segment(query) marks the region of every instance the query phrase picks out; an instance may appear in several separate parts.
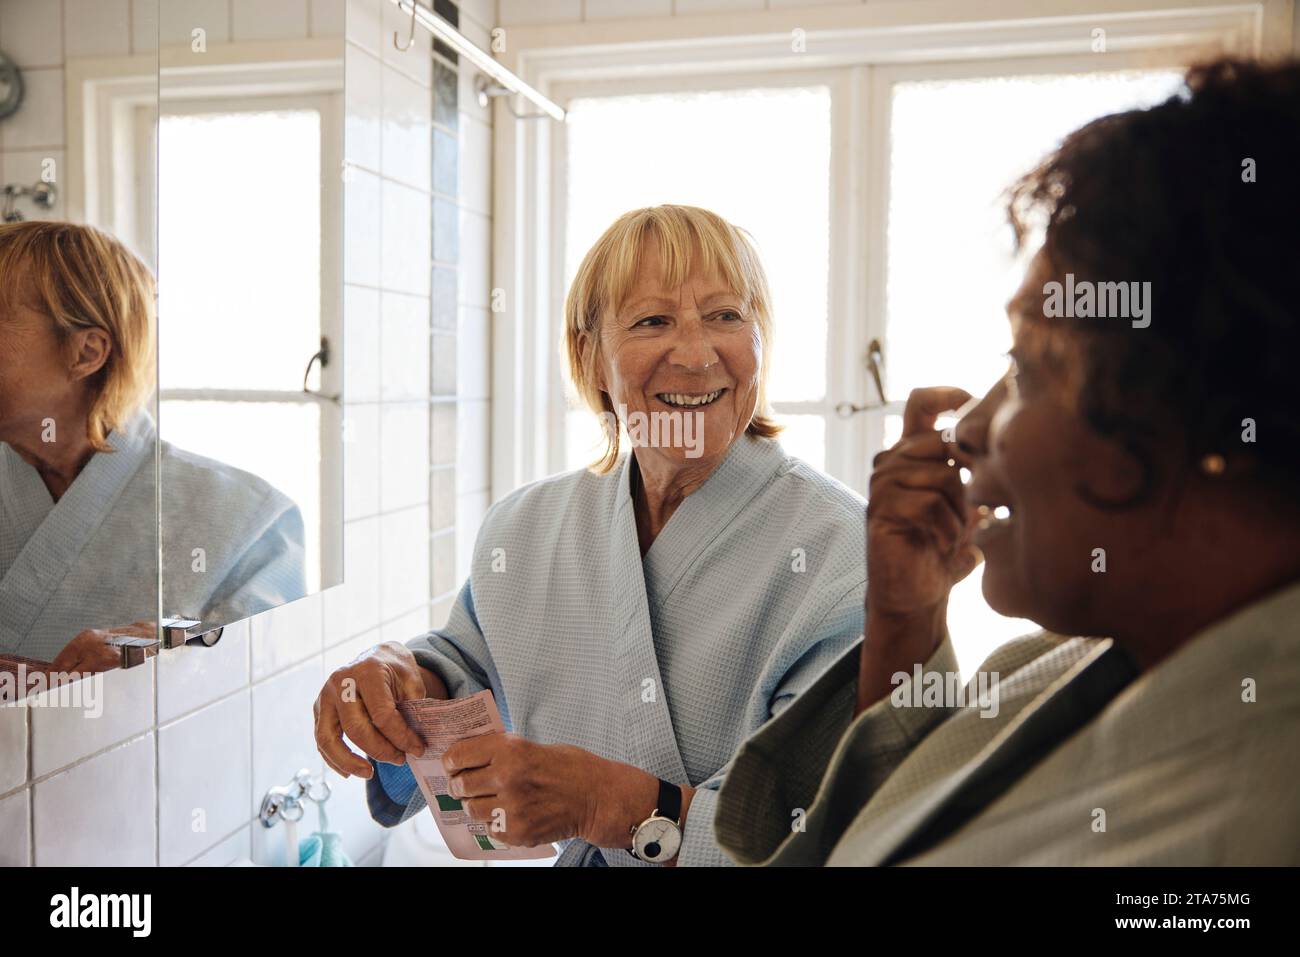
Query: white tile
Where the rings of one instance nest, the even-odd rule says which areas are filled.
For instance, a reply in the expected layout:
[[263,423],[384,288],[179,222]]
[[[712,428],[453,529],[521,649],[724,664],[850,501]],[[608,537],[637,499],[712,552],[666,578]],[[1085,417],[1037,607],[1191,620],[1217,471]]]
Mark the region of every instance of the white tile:
[[382,72],[382,101],[383,113],[382,136],[382,175],[426,191],[431,189],[432,167],[432,91],[390,67]]
[[308,0],[277,0],[273,3],[268,3],[264,0],[231,0],[232,39],[236,42],[243,41],[301,39],[309,36],[309,25]]
[[381,19],[383,7],[390,5],[389,0],[346,0],[346,35],[348,40],[356,43],[379,57],[381,53],[381,39],[383,32]]
[[457,496],[456,539],[456,579],[463,580],[469,576],[473,554],[478,532],[489,506],[489,492],[485,490]]
[[345,217],[345,245],[344,278],[347,283],[369,286],[378,286],[380,282],[381,244],[381,179],[373,173],[351,167],[347,170],[344,189]]
[[240,828],[236,833],[224,839],[188,863],[189,867],[222,867],[229,866],[250,857],[251,846],[250,827],[261,825],[249,825]]
[[191,46],[194,30],[200,28],[205,31],[207,46],[230,42],[230,10],[228,0],[160,0],[160,41],[162,45],[176,45]]
[[585,0],[585,19],[590,20],[645,17],[667,17],[673,15],[672,0]]
[[496,24],[496,0],[462,0],[458,4],[462,26],[467,17],[485,27],[490,28]]
[[490,305],[491,285],[491,224],[488,218],[481,214],[461,208],[459,212],[459,226],[460,272],[458,288],[458,301],[469,305],[486,308]]
[[[2,705],[0,709],[0,795],[23,785],[28,779],[28,709],[18,705]],[[22,689],[15,689],[14,696],[20,696]]]
[[383,619],[395,618],[413,610],[430,599],[430,542],[427,507],[420,507],[404,511],[386,514],[382,518],[381,587],[381,611]]
[[382,184],[381,284],[383,288],[426,296],[430,295],[431,261],[432,199],[428,194],[385,180]]
[[456,597],[457,592],[452,592],[432,604],[430,612],[430,627],[436,630],[444,628],[447,622]]
[[492,207],[492,136],[490,126],[467,117],[460,123],[458,143],[459,200],[462,205],[474,211],[490,216]]
[[380,485],[380,406],[374,403],[345,405],[344,504],[345,521],[377,514],[380,509],[379,489]]
[[[467,38],[481,49],[487,52],[491,52],[491,22],[483,21],[467,15],[465,5],[460,3],[459,29]],[[489,14],[489,21],[495,19],[494,14]]]
[[378,59],[355,44],[348,43],[345,54],[345,157],[348,162],[377,172],[380,167],[381,122],[383,106],[381,76],[383,69]]
[[412,639],[429,631],[429,609],[426,584],[424,597],[419,606],[383,625],[380,632],[381,641],[396,641],[404,644]]
[[[35,859],[36,866],[152,866],[156,861],[156,838],[153,734],[149,734],[98,755],[33,786]],[[206,754],[202,760],[219,767]]]
[[163,866],[179,866],[210,847],[214,838],[230,833],[250,818],[250,699],[247,689],[176,722],[159,728],[159,829],[160,861]]
[[466,306],[460,306],[457,340],[457,395],[463,399],[489,399],[491,394],[490,365],[490,315],[487,310]]
[[373,647],[381,642],[379,630],[377,629],[348,639],[326,650],[323,655],[322,674],[327,678],[336,670],[348,664]]
[[386,405],[381,410],[381,485],[380,502],[382,511],[387,512],[427,503],[430,460],[429,441],[430,410],[427,401]]
[[220,640],[212,647],[188,644],[162,652],[158,660],[158,723],[168,723],[189,712],[194,711],[248,684],[249,680],[249,621],[243,620],[224,626]]
[[383,321],[382,331],[381,400],[385,402],[428,398],[430,385],[430,305],[429,298],[386,292],[382,296],[381,305]]
[[139,55],[157,55],[159,35],[159,0],[132,0],[131,9],[132,53]]
[[858,6],[864,0],[768,0],[769,8],[774,9],[784,8],[817,7],[833,5],[849,5]]
[[723,12],[754,11],[761,11],[765,9],[764,0],[675,0],[676,16]]
[[60,149],[65,145],[64,120],[64,74],[62,68],[28,70],[24,73],[25,95],[22,108],[0,126],[0,142],[5,150]]
[[323,682],[321,659],[317,657],[254,686],[252,690],[253,773],[250,812],[256,813],[266,792],[273,787],[287,785],[301,768],[319,776],[325,765],[315,747],[313,705],[320,692]]
[[540,3],[535,0],[498,0],[498,20],[501,25],[519,25],[544,23],[577,22],[581,21],[582,0],[548,0]]
[[130,0],[64,0],[65,54],[68,58],[96,56],[127,56],[131,49]]
[[22,69],[61,66],[63,62],[63,30],[61,4],[47,0],[0,0],[0,49]]
[[31,863],[30,792],[25,789],[0,800],[0,867],[30,866]]
[[[345,579],[346,587],[341,615],[330,615],[344,623],[344,634],[348,636],[357,635],[375,628],[380,620],[379,594],[380,590],[380,519],[376,517],[345,523]],[[327,603],[330,612],[337,611]]]
[[345,36],[346,0],[310,0],[310,36],[315,37],[341,37]]
[[344,394],[346,403],[375,402],[380,396],[381,356],[380,344],[381,330],[380,294],[379,290],[347,284],[344,288]]
[[323,648],[322,606],[320,596],[316,594],[265,612],[251,620],[251,648],[252,678],[255,682],[308,658],[319,654]]
[[156,658],[137,667],[115,670],[92,676],[70,685],[63,685],[34,697],[30,703],[32,777],[39,778],[144,731],[154,724],[154,687]]
[[[369,815],[365,796],[366,780],[358,777],[343,778],[327,769],[326,776],[332,792],[326,808],[330,829],[342,835],[344,849],[355,866],[360,864],[361,860],[376,849],[381,847],[389,831],[377,823]],[[310,830],[315,830],[315,809],[308,812],[308,818],[312,823]]]
[[489,448],[482,438],[487,432],[489,425],[488,417],[489,403],[485,400],[466,400],[458,403],[457,448],[457,484],[458,494],[485,489],[489,487],[489,474],[488,470]]
[[432,39],[430,33],[417,25],[414,44],[405,51],[398,49],[394,42],[394,32],[398,35],[401,43],[405,44],[410,33],[410,15],[404,15],[396,5],[386,0],[382,4],[382,29],[380,37],[380,53],[385,63],[406,74],[422,86],[430,87],[432,83]]

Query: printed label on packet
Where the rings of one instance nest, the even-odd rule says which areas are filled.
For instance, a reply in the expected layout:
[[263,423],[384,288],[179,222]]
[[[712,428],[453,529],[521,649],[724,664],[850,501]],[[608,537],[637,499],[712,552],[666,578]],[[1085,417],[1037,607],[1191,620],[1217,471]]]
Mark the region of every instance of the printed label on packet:
[[442,762],[442,755],[452,744],[461,739],[505,730],[491,691],[486,689],[472,696],[448,700],[427,698],[397,702],[397,707],[409,726],[421,736],[426,748],[423,756],[407,755],[408,763],[429,806],[442,837],[455,857],[467,860],[528,860],[552,857],[557,851],[550,843],[531,848],[511,847],[502,842],[492,828],[492,822],[475,822],[465,812],[460,801],[448,794],[448,777]]

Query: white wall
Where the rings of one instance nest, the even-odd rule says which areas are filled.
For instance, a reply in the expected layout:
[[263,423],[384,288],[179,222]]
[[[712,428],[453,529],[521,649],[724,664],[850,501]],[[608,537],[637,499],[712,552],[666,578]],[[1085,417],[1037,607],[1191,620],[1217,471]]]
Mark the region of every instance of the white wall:
[[[326,674],[378,640],[407,640],[444,618],[456,571],[453,543],[472,541],[487,500],[487,333],[490,119],[468,95],[459,95],[455,138],[459,183],[438,197],[452,210],[460,236],[459,253],[444,265],[459,274],[455,327],[433,336],[433,62],[426,50],[395,51],[391,32],[404,26],[389,0],[347,0],[347,160],[352,168],[345,190],[345,385],[348,434],[345,515],[345,585],[229,627],[216,648],[167,651],[149,665],[104,676],[104,717],[87,721],[78,710],[0,708],[0,865],[221,864],[249,856],[259,863],[277,863],[283,852],[283,827],[266,832],[254,817],[267,788],[287,782],[300,767],[324,771],[313,741],[311,706]],[[121,0],[0,0],[0,49],[36,49],[27,39],[38,36],[43,46],[29,76],[52,111],[0,132],[0,161],[19,170],[62,147],[62,64],[82,51],[118,56],[149,48],[140,3]],[[209,42],[338,34],[330,0],[162,0],[192,8],[191,19],[208,30]],[[329,818],[355,863],[378,863],[385,832],[367,818],[361,780],[340,781],[333,774]],[[455,412],[457,439],[434,454],[431,409],[441,403]],[[461,27],[485,43],[492,4],[469,3]],[[315,812],[309,810],[301,836],[315,827]],[[183,9],[168,21],[187,23]]]

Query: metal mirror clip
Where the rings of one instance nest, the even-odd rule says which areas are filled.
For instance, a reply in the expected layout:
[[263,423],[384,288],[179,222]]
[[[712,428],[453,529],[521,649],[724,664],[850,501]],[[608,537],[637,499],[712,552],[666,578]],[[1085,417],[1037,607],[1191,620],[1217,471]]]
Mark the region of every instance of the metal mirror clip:
[[161,642],[157,638],[153,639],[128,636],[118,636],[108,639],[107,644],[118,648],[121,654],[121,665],[123,669],[134,667],[142,664],[150,658],[156,656],[161,646]]
[[223,635],[223,628],[219,627],[214,629],[208,628],[201,621],[184,617],[164,618],[161,624],[163,637],[162,646],[169,649],[175,648],[185,644],[201,644],[207,647],[215,645]]

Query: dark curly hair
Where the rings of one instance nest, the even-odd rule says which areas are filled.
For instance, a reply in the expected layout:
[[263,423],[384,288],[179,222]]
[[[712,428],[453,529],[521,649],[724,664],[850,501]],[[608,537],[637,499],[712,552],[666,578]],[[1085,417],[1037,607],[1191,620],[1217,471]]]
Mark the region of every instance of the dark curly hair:
[[[1300,487],[1300,419],[1293,409],[1293,390],[1300,378],[1300,225],[1300,60],[1270,63],[1239,59],[1221,59],[1189,69],[1182,90],[1160,105],[1101,117],[1070,134],[1054,152],[1009,189],[1007,209],[1019,249],[1036,224],[1043,226],[1043,252],[1053,272],[1101,281],[1151,281],[1150,326],[1142,329],[1114,319],[1052,319],[1079,333],[1077,407],[1092,429],[1132,450],[1152,470],[1156,447],[1175,448],[1187,466],[1214,452],[1234,461],[1249,455],[1258,477],[1292,498]],[[1243,419],[1255,420],[1256,442],[1243,444]],[[1256,182],[1247,182],[1247,160],[1253,161]]]

